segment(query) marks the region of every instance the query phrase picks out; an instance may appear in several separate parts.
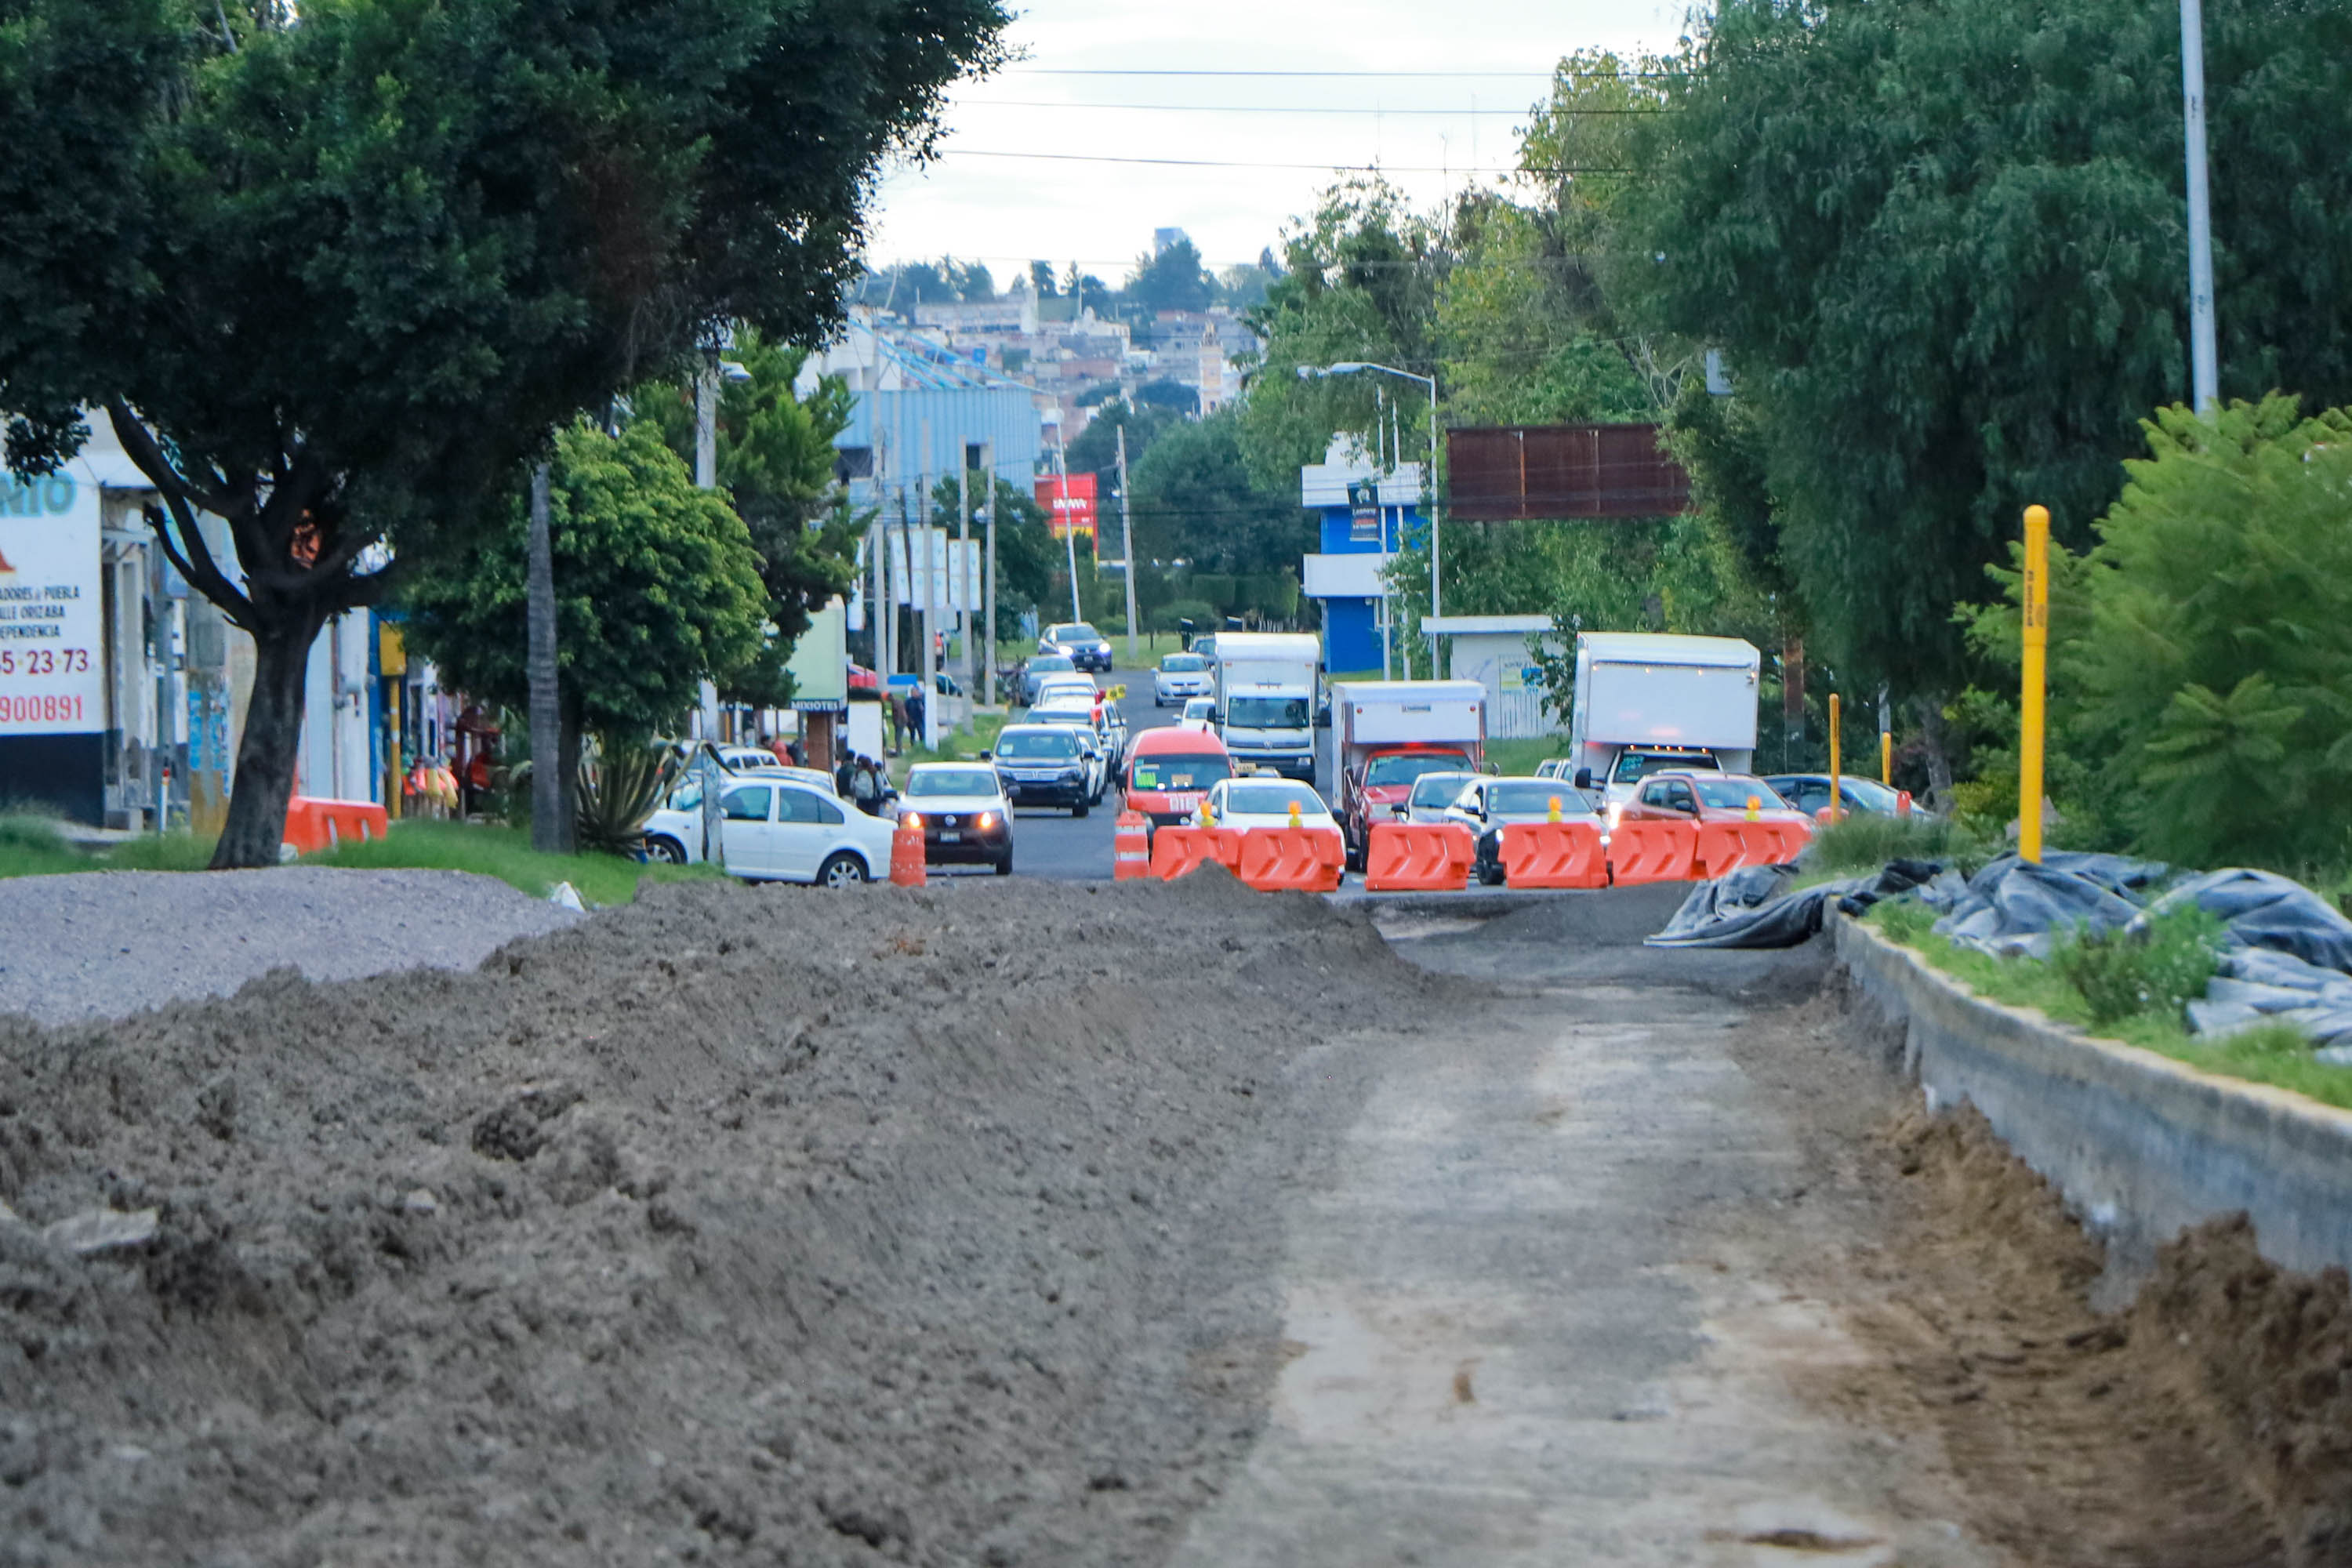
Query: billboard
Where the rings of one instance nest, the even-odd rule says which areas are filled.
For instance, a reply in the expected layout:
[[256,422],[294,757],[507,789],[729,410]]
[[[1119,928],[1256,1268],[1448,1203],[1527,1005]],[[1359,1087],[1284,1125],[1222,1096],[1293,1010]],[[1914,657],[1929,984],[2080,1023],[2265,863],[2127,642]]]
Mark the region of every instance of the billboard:
[[65,474],[20,480],[0,472],[0,736],[96,733],[105,729],[102,642],[100,500],[97,487]]
[[1097,537],[1096,514],[1097,476],[1090,471],[1068,475],[1040,477],[1034,480],[1036,503],[1045,511],[1052,534],[1056,540],[1075,530],[1091,540]]
[[1623,424],[1537,426],[1456,427],[1446,432],[1450,488],[1446,513],[1451,520],[1489,521],[1660,518],[1691,510],[1689,477],[1660,446],[1655,425]]

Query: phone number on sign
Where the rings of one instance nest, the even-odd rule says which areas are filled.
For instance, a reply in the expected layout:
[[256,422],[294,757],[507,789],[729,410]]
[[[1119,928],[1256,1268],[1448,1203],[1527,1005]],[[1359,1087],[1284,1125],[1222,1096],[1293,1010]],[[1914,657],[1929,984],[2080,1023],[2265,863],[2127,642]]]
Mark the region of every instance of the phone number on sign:
[[56,722],[79,721],[83,712],[83,700],[79,695],[58,696],[11,696],[0,693],[0,723],[21,722]]
[[16,651],[0,650],[0,676],[14,675],[37,676],[84,673],[90,668],[89,650],[80,648]]

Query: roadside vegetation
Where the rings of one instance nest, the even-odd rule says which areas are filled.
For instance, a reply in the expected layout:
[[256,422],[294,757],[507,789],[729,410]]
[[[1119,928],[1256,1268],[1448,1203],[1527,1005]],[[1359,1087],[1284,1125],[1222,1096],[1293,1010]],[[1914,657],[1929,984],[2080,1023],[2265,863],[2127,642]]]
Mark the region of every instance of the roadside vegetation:
[[2189,1033],[2186,1003],[2201,997],[2219,961],[2218,922],[2192,907],[2149,920],[2146,932],[2081,934],[2063,939],[2048,958],[2000,957],[1955,943],[1932,931],[1937,911],[1912,900],[1882,902],[1865,917],[1865,922],[1989,1000],[2037,1010],[2056,1022],[2168,1056],[2203,1070],[2287,1089],[2332,1106],[2352,1110],[2352,1070],[2315,1060],[2310,1041],[2289,1025],[2265,1025],[2221,1037],[2200,1037]]

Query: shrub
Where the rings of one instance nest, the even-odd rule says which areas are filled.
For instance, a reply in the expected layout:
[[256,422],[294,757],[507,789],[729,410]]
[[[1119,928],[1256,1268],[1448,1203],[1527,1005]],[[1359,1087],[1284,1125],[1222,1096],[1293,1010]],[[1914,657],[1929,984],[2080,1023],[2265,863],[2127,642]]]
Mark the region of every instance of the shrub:
[[1895,859],[1942,861],[1954,865],[1968,874],[1995,856],[1995,846],[1965,824],[1917,814],[1908,818],[1855,812],[1832,824],[1816,824],[1808,864],[1820,870],[1852,873],[1873,870]]
[[2052,953],[2052,966],[2082,994],[2095,1026],[2108,1026],[2144,1013],[2178,1022],[2188,1002],[2202,997],[2220,961],[2221,926],[2213,917],[2192,905],[2187,905],[2112,931],[2081,931],[2061,942]]
[[1220,624],[1220,612],[1204,601],[1188,598],[1171,601],[1150,613],[1147,623],[1155,630],[1171,632],[1178,630],[1178,622],[1182,619],[1192,619],[1197,631],[1203,634],[1214,631]]

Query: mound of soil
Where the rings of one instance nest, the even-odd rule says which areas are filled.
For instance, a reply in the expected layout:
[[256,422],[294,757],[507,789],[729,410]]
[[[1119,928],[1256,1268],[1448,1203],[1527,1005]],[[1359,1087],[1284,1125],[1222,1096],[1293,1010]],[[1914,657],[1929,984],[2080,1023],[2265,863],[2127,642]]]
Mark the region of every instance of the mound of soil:
[[[1279,1244],[1265,1199],[1351,1112],[1360,1085],[1349,1031],[1409,1026],[1460,996],[1391,957],[1368,922],[1303,898],[1262,898],[1209,872],[1176,884],[1075,889],[1011,882],[838,897],[693,885],[499,951],[476,973],[420,972],[322,985],[278,971],[227,998],[57,1031],[1,1019],[0,1559],[11,1563],[1082,1563],[1155,1558],[1255,1434],[1280,1351],[1267,1261]],[[153,1237],[105,1245],[58,1223],[101,1209],[155,1212]]]

